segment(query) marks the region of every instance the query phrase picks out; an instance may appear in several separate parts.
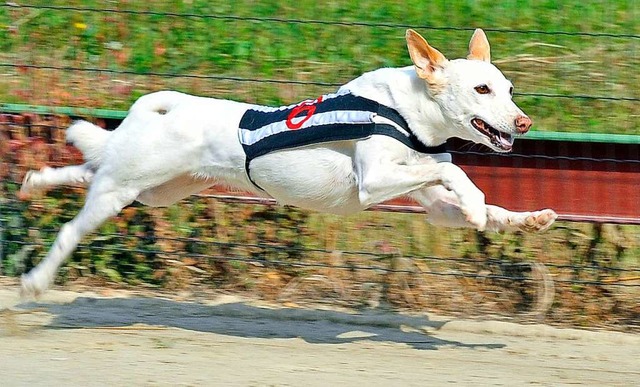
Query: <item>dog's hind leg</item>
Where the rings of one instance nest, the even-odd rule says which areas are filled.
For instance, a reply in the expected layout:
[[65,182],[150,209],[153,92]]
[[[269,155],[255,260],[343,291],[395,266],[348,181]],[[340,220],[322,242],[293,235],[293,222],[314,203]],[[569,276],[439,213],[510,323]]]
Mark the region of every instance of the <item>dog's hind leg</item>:
[[137,201],[149,206],[158,207],[168,206],[182,199],[199,192],[211,186],[216,182],[213,179],[201,178],[188,174],[183,174],[175,178],[160,185],[144,191],[138,196]]
[[[449,227],[458,227],[475,228],[472,224],[467,221],[456,195],[442,187],[428,187],[410,194],[411,196],[426,208],[428,221],[435,225]],[[495,205],[486,205],[487,213],[486,230],[499,232],[510,231],[521,231],[532,232],[543,231],[550,227],[557,218],[557,214],[552,210],[548,209],[530,212],[514,212]]]
[[94,174],[94,170],[87,164],[69,166],[58,168],[45,167],[38,171],[28,171],[21,185],[20,194],[24,196],[35,190],[41,189],[52,186],[77,184],[82,185],[86,185],[92,181]]
[[122,188],[109,179],[96,179],[88,191],[86,203],[80,212],[74,219],[63,225],[58,234],[46,257],[32,270],[22,277],[22,285],[21,292],[23,296],[30,296],[37,295],[45,291],[53,281],[60,266],[77,246],[82,237],[93,231],[109,218],[116,215],[127,205],[133,202],[138,194],[138,191],[128,188]]

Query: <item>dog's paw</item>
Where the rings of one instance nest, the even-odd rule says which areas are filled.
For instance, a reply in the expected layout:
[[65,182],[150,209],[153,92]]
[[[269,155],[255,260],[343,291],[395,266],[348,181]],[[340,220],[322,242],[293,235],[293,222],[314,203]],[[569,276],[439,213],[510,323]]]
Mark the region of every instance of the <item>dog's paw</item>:
[[547,229],[554,223],[558,216],[553,210],[549,209],[532,212],[527,215],[518,226],[520,230],[528,232],[538,232],[543,231]]
[[37,171],[33,170],[27,172],[22,182],[20,190],[17,195],[18,199],[25,200],[29,198],[35,189],[36,190],[40,185],[41,181],[41,173],[50,167],[44,167],[41,171]]
[[20,297],[23,299],[31,299],[40,297],[49,287],[50,281],[45,277],[32,272],[33,273],[25,274],[21,275],[21,280]]
[[17,195],[18,199],[25,200],[29,198],[34,184],[33,185],[34,176],[37,172],[32,170],[27,172],[22,182],[20,190]]

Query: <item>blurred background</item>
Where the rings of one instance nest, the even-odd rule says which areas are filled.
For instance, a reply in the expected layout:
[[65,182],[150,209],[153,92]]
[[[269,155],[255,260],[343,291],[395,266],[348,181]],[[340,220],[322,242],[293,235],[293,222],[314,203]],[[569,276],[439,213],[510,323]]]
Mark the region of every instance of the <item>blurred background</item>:
[[[218,191],[207,192],[163,210],[132,206],[102,228],[96,238],[87,238],[62,271],[57,282],[109,286],[141,286],[174,290],[237,292],[290,304],[326,303],[354,308],[386,307],[414,311],[426,310],[474,316],[490,313],[511,319],[545,321],[549,323],[636,329],[640,326],[640,185],[639,124],[640,8],[636,1],[367,1],[145,1],[37,1],[0,3],[0,275],[17,276],[39,263],[61,225],[70,220],[82,204],[83,188],[59,188],[21,202],[15,195],[26,170],[82,162],[80,153],[64,143],[64,131],[71,120],[82,116],[112,130],[124,116],[131,103],[148,92],[167,89],[269,105],[288,104],[329,92],[357,76],[380,67],[410,65],[403,34],[407,28],[414,28],[450,59],[466,56],[469,39],[476,26],[485,29],[492,47],[492,61],[515,83],[515,101],[535,120],[534,130],[509,160],[488,154],[458,143],[454,153],[472,176],[478,175],[489,201],[508,200],[513,184],[545,186],[540,177],[557,180],[541,193],[529,192],[525,202],[528,209],[547,208],[552,200],[570,196],[564,219],[545,234],[495,234],[466,230],[444,230],[428,225],[421,214],[408,207],[399,212],[371,211],[345,218],[314,213],[226,195]],[[526,167],[532,176],[514,174],[517,166]],[[520,181],[507,185],[500,183],[503,176]]]

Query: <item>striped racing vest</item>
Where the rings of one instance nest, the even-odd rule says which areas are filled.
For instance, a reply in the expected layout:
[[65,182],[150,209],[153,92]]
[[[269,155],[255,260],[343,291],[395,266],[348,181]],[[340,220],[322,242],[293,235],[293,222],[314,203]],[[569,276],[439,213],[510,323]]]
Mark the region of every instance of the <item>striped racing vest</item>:
[[[410,129],[403,117],[395,110],[372,100],[349,93],[323,95],[314,100],[307,100],[298,104],[281,107],[260,107],[246,111],[240,121],[239,128],[239,139],[246,155],[245,169],[251,182],[261,189],[253,180],[250,173],[250,164],[253,159],[274,151],[336,141],[364,139],[376,134],[389,136],[401,142],[410,148],[420,153],[441,154],[446,152],[445,144],[434,147],[428,147],[421,142]],[[376,115],[384,117],[396,124],[373,122]]]

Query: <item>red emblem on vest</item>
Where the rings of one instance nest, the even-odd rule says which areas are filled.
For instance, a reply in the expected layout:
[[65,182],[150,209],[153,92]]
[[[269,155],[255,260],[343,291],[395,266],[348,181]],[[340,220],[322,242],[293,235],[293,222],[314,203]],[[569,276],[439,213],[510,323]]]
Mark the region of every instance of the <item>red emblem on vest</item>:
[[314,100],[309,100],[301,102],[300,104],[294,107],[288,116],[286,121],[286,125],[289,129],[294,130],[300,129],[305,122],[308,121],[315,112],[316,108],[316,104],[322,102],[322,96],[321,96]]

